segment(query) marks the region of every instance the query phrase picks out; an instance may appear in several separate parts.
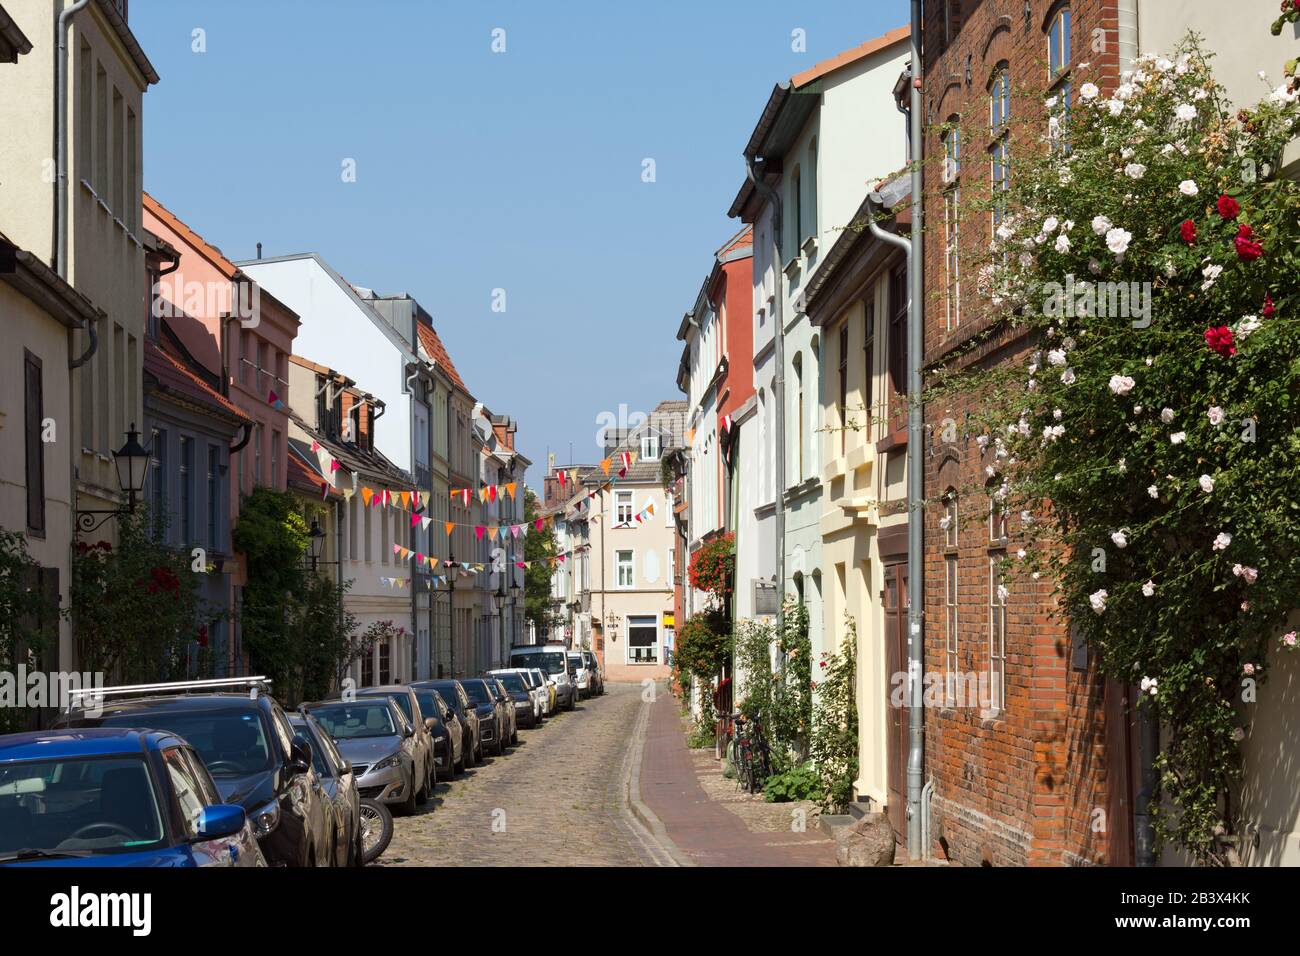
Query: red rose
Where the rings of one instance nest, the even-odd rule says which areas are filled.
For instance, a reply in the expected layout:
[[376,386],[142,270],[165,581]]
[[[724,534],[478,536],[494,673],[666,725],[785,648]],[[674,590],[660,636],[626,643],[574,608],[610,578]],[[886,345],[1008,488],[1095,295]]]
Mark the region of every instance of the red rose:
[[1235,199],[1225,194],[1220,196],[1217,202],[1217,210],[1220,216],[1225,220],[1231,220],[1236,218],[1240,211],[1240,205]]
[[1276,314],[1276,308],[1270,296],[1266,294],[1261,314],[1265,318],[1270,318]]
[[1234,335],[1231,329],[1225,326],[1207,328],[1204,334],[1206,342],[1211,350],[1224,357],[1230,357],[1235,355]]
[[1253,261],[1261,257],[1264,251],[1261,244],[1253,240],[1253,229],[1248,225],[1242,224],[1234,241],[1235,247],[1239,258],[1243,261]]
[[1190,245],[1195,243],[1197,231],[1195,224],[1192,220],[1188,219],[1183,221],[1180,227],[1181,240]]

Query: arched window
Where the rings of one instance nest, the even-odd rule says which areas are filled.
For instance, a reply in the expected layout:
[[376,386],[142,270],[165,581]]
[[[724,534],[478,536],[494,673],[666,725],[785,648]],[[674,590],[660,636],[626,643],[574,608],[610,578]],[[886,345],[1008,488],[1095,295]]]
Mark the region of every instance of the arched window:
[[961,132],[958,116],[949,117],[947,130],[942,134],[943,178],[945,190],[943,194],[944,229],[943,237],[945,269],[944,273],[946,326],[949,332],[959,327],[961,310],[960,287],[959,223],[961,204],[960,170],[961,166]]

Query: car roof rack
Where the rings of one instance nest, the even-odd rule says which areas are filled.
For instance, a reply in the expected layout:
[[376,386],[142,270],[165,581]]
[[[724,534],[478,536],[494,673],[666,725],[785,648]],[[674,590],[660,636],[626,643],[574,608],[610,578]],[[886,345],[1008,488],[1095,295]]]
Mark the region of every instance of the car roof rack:
[[99,701],[109,697],[187,695],[225,690],[247,689],[269,694],[271,679],[264,676],[253,677],[210,679],[120,686],[101,688],[81,688],[68,691],[66,712],[71,712],[82,698],[90,697]]

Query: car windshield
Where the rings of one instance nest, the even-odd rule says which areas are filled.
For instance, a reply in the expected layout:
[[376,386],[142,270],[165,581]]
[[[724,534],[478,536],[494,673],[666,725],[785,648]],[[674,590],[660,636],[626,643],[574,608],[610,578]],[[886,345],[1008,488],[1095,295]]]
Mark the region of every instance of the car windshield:
[[336,740],[397,736],[398,732],[392,711],[386,698],[323,705],[311,708],[311,713]]
[[411,711],[410,696],[408,693],[396,693],[386,694],[383,692],[375,692],[363,690],[357,695],[370,697],[391,696],[392,698],[409,722],[415,722]]
[[71,856],[137,851],[162,845],[164,835],[156,792],[142,755],[0,763],[0,860],[65,854]]
[[460,701],[455,689],[455,685],[450,683],[435,685],[434,689],[442,698],[446,704],[453,712],[460,713]]
[[517,693],[524,693],[527,689],[521,676],[517,674],[503,674],[498,679],[509,691]]
[[152,713],[132,710],[105,717],[98,723],[108,727],[146,727],[170,732],[188,741],[198,752],[213,777],[240,776],[272,769],[271,750],[262,720],[256,711],[243,709],[228,709],[217,711],[181,711]]
[[492,703],[495,699],[489,695],[484,681],[478,680],[470,680],[462,683],[471,701],[475,703]]
[[512,662],[524,667],[537,668],[551,674],[563,673],[566,669],[566,655],[561,651],[536,651],[515,655]]
[[569,658],[570,665],[572,669],[576,670],[585,668],[585,664],[582,658],[577,656],[573,656]]

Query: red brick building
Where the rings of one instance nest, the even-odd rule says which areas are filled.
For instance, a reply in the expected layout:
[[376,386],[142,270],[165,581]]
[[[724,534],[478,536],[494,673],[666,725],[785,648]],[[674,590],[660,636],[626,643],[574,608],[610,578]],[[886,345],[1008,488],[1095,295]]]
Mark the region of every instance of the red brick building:
[[[1051,617],[1051,581],[1005,577],[998,563],[1033,539],[1018,514],[1002,515],[985,484],[994,449],[983,450],[967,420],[973,404],[962,399],[927,403],[926,499],[931,502],[925,534],[925,669],[977,679],[978,697],[956,695],[926,713],[926,775],[934,783],[930,853],[966,865],[1132,863],[1132,761],[1122,688],[1099,679],[1086,647],[1073,642],[1067,626]],[[1013,149],[1033,147],[1048,127],[1043,100],[1054,92],[1068,97],[1086,79],[1107,90],[1118,84],[1120,60],[1117,0],[946,0],[926,4],[924,68],[926,236],[924,244],[926,368],[1009,361],[1035,347],[1022,333],[1003,328],[964,353],[956,352],[990,330],[967,261],[990,242],[996,213],[971,210],[970,203],[1014,173]]]

